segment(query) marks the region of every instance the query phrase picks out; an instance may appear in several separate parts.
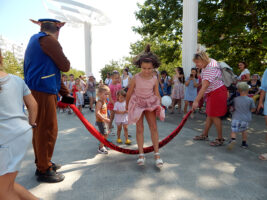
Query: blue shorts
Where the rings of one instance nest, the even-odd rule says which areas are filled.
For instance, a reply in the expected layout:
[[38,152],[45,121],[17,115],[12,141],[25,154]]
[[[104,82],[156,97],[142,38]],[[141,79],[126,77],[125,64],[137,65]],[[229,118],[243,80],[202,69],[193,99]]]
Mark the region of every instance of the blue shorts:
[[91,92],[93,91],[87,91],[87,94],[89,98],[96,98],[96,92],[95,91]]
[[233,119],[231,125],[232,132],[237,133],[245,131],[248,129],[248,125],[249,123],[244,121],[238,120]]

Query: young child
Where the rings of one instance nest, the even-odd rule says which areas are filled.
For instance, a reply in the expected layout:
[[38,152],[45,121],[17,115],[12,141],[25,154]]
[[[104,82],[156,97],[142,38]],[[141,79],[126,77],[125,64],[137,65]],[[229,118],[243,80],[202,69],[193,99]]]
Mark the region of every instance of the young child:
[[240,82],[237,84],[237,88],[240,94],[240,96],[235,98],[233,108],[234,106],[234,111],[232,117],[232,121],[231,125],[232,131],[231,136],[231,140],[228,146],[228,149],[232,149],[236,143],[236,133],[242,132],[242,142],[241,147],[246,148],[248,148],[247,141],[247,131],[250,120],[251,122],[252,116],[251,112],[254,112],[256,109],[253,99],[248,97],[249,85],[245,82]]
[[181,111],[181,105],[182,101],[181,101],[184,97],[184,86],[185,80],[184,75],[183,68],[179,67],[178,66],[175,70],[176,73],[173,78],[173,84],[174,82],[171,98],[172,96],[172,103],[171,114],[174,114],[174,108],[177,103],[178,103],[178,113],[182,112]]
[[112,125],[114,118],[114,114],[115,114],[113,109],[114,107],[114,105],[117,100],[117,92],[121,90],[122,88],[120,82],[120,75],[118,71],[114,71],[112,74],[111,78],[112,80],[111,84],[109,84],[110,92],[108,107],[108,109],[110,112],[110,118],[109,129],[112,129]]
[[82,107],[84,103],[84,99],[83,95],[82,86],[80,85],[76,85],[76,90],[77,88],[76,95],[76,105],[80,112],[82,112]]
[[139,153],[139,157],[137,161],[137,165],[144,165],[145,161],[144,153],[143,149],[144,141],[144,127],[143,120],[145,116],[151,132],[151,137],[154,149],[155,163],[157,167],[163,167],[163,162],[161,158],[160,159],[159,149],[158,134],[156,118],[158,116],[163,121],[165,117],[165,112],[161,106],[161,98],[159,92],[159,84],[157,78],[153,74],[154,69],[159,67],[160,63],[156,55],[149,51],[151,46],[147,45],[145,51],[139,55],[135,58],[134,63],[138,68],[141,68],[141,72],[135,75],[131,82],[126,98],[126,111],[128,107],[128,123],[132,124],[136,123],[136,136],[138,147]]
[[[185,96],[184,101],[185,99],[184,112],[184,117],[187,113],[187,109],[189,104],[191,106],[197,96],[197,88],[199,83],[198,79],[197,72],[196,68],[192,68],[191,71],[190,77],[187,77],[185,81]],[[191,118],[194,118],[193,112],[191,115]]]
[[78,89],[81,85],[80,84],[80,80],[81,79],[77,78],[75,79],[75,83],[72,87],[72,93],[75,100],[74,103],[76,104],[77,99],[77,95],[76,94],[79,90]]
[[[21,163],[29,145],[31,144],[32,138],[32,128],[36,127],[37,108],[37,104],[25,82],[17,76],[5,73],[3,67],[2,63],[1,50],[0,52],[0,127],[0,199],[3,200],[20,199],[35,200],[39,199],[34,196],[22,186],[15,182],[16,177],[20,168]],[[28,119],[23,110],[23,106],[24,102],[28,111]]]
[[[107,112],[107,108],[106,101],[110,94],[110,90],[108,86],[104,85],[98,88],[98,94],[97,92],[98,100],[96,104],[95,114],[96,116],[96,124],[98,127],[100,133],[107,139],[109,131],[108,124],[111,121],[108,119]],[[100,143],[98,150],[99,153],[104,154],[108,154],[108,152],[103,143]]]
[[123,126],[125,139],[125,144],[129,145],[131,144],[131,140],[128,139],[128,113],[126,110],[126,104],[125,97],[126,99],[126,94],[125,90],[119,90],[117,94],[118,100],[115,104],[113,109],[115,113],[115,122],[117,126],[117,143],[121,144],[122,142],[120,136],[122,128]]

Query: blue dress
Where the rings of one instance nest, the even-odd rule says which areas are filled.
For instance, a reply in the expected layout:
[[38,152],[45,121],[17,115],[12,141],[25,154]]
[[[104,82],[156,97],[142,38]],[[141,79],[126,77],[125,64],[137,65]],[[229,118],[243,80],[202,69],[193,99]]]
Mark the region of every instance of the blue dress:
[[[194,87],[194,82],[195,81],[191,80],[188,86],[185,86],[185,96],[184,100],[187,101],[194,101],[197,95],[197,87]],[[200,80],[196,79],[196,83],[199,83],[199,81]],[[185,81],[188,81],[189,79],[189,77],[187,77]]]

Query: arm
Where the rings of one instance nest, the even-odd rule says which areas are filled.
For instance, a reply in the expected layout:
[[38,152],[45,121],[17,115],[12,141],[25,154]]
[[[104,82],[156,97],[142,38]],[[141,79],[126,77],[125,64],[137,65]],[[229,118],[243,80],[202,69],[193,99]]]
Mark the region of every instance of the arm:
[[264,108],[264,104],[263,104],[265,96],[265,92],[266,93],[263,89],[262,91],[261,89],[259,102],[257,110],[259,112],[260,109],[263,108]]
[[89,86],[89,82],[87,80],[86,86],[84,90],[86,92],[87,91]]
[[70,63],[69,61],[64,54],[61,46],[57,40],[51,36],[46,36],[39,39],[39,40],[41,48],[44,52],[47,55],[52,59],[60,71],[66,72],[69,71],[70,67]]
[[194,77],[193,82],[194,82],[194,86],[196,89],[199,85]]
[[194,110],[198,108],[198,104],[201,98],[203,98],[203,97],[205,93],[205,92],[209,86],[210,84],[210,82],[206,80],[203,80],[202,82],[202,86],[192,106],[193,111]]
[[135,86],[136,82],[135,84],[135,76],[131,81],[129,87],[126,97],[126,110],[128,110],[128,104],[131,97],[133,93]]
[[29,114],[29,124],[33,126],[37,126],[36,125],[35,121],[36,122],[38,107],[37,103],[32,95],[33,94],[31,94],[24,96],[23,99],[26,106],[28,110]]
[[160,98],[160,104],[161,102],[161,97],[159,91],[159,87],[158,86],[159,84],[157,78],[156,81],[154,88],[154,92],[157,97],[158,95],[159,100]]
[[185,82],[185,86],[188,86],[190,82],[191,79],[190,78],[186,81]]
[[111,122],[110,121],[110,120],[101,114],[100,111],[102,107],[102,104],[99,100],[96,105],[96,109],[95,107],[96,111],[95,112],[97,117],[99,117],[99,118],[107,123]]
[[66,87],[62,80],[61,81],[61,87],[59,93],[61,96],[68,96],[69,95],[69,91]]

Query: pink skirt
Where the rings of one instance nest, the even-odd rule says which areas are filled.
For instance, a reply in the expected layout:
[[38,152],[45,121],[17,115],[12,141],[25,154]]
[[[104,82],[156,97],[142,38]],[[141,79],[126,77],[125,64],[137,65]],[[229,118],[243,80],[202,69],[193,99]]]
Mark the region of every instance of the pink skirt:
[[165,118],[165,112],[164,108],[161,107],[160,103],[160,99],[155,95],[152,96],[148,98],[145,98],[139,97],[134,94],[133,94],[129,102],[128,109],[128,122],[129,124],[133,124],[137,122],[140,118],[141,116],[144,111],[150,111],[148,112],[156,111],[156,116],[160,118],[159,119],[163,121]]
[[221,117],[225,115],[227,111],[227,88],[224,86],[221,87],[207,94],[206,113],[209,117]]

